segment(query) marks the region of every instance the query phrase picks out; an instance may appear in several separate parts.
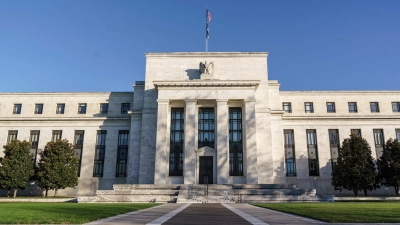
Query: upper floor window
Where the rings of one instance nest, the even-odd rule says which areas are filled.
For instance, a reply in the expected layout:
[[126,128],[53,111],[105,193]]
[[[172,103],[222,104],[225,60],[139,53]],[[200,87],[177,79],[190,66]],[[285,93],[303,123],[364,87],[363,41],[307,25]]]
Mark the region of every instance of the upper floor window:
[[78,114],[86,114],[86,110],[87,104],[85,103],[79,103],[78,108]]
[[57,114],[64,114],[65,106],[65,104],[57,104],[56,113]]
[[42,114],[43,110],[43,104],[35,104],[35,109],[34,114]]
[[122,103],[121,106],[121,114],[127,114],[129,109],[130,109],[130,103]]
[[371,112],[379,112],[379,106],[378,102],[370,102],[370,106]]
[[313,102],[307,102],[303,103],[305,104],[305,112],[308,113],[313,113],[314,111],[313,106]]
[[100,114],[108,114],[108,103],[101,103],[100,106]]
[[325,103],[327,104],[327,112],[330,113],[335,113],[335,102],[329,102]]
[[349,102],[348,104],[349,108],[349,112],[352,113],[357,113],[357,103],[355,102]]
[[21,114],[21,112],[22,104],[14,104],[13,110],[13,114]]
[[9,143],[13,140],[16,140],[17,139],[18,131],[16,130],[11,130],[9,131],[8,132],[7,143]]
[[283,109],[284,111],[288,113],[292,113],[292,111],[291,102],[284,102],[282,103]]
[[393,112],[400,112],[400,102],[392,102],[392,108]]
[[214,148],[214,108],[199,108],[198,133],[198,148],[203,148],[201,147],[207,146],[213,148]]

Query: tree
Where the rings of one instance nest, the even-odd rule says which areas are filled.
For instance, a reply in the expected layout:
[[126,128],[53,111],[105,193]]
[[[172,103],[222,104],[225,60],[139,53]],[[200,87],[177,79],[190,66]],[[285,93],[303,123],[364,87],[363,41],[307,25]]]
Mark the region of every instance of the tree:
[[26,141],[12,140],[11,142],[4,146],[4,157],[1,163],[0,170],[0,185],[2,189],[7,189],[7,196],[10,196],[11,189],[14,189],[13,197],[16,197],[17,189],[25,190],[28,186],[28,182],[32,180],[34,175],[34,163],[31,155],[30,154],[30,143]]
[[400,179],[400,143],[396,138],[395,140],[389,139],[386,144],[381,157],[377,160],[378,170],[378,177],[381,184],[387,186],[393,186],[395,190],[395,195],[399,195]]
[[366,140],[353,134],[349,138],[345,139],[342,144],[336,166],[333,168],[332,177],[332,184],[335,190],[340,190],[345,189],[353,191],[355,196],[358,196],[358,192],[362,190],[364,191],[365,196],[367,196],[367,190],[371,191],[379,187],[377,177],[374,161],[374,159],[371,154],[370,146]]
[[73,145],[66,140],[59,140],[55,141],[48,142],[44,150],[40,154],[40,159],[38,167],[37,178],[38,186],[46,190],[45,196],[48,197],[48,190],[55,190],[54,196],[57,196],[58,189],[64,189],[68,187],[75,187],[78,183],[78,178],[77,174],[78,168],[78,161],[74,155],[74,150]]

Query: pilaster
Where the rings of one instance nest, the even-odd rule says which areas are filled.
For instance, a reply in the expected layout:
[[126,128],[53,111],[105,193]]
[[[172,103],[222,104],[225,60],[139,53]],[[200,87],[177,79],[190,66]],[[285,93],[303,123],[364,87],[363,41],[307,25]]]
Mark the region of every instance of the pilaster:
[[195,143],[196,133],[195,129],[196,121],[196,106],[197,100],[193,99],[184,100],[186,104],[185,115],[185,121],[184,144],[184,169],[183,173],[184,177],[184,184],[192,184],[196,183],[195,180],[195,161],[196,163],[195,155],[196,157],[195,150],[196,148]]
[[168,168],[168,164],[169,160],[168,153],[167,137],[168,131],[167,133],[168,109],[169,100],[159,99],[156,101],[158,102],[157,125],[156,144],[155,165],[154,180],[154,184],[166,184]]
[[228,105],[227,107],[228,100],[219,99],[217,102],[217,128],[216,133],[217,139],[217,143],[216,147],[217,151],[217,168],[215,168],[217,171],[217,184],[227,184],[229,176],[229,151],[228,128]]
[[245,153],[245,160],[246,158],[245,164],[246,168],[245,172],[246,178],[246,184],[257,184],[258,182],[257,156],[256,128],[255,109],[255,99],[250,100],[245,100],[245,135],[246,139],[245,146],[246,146]]

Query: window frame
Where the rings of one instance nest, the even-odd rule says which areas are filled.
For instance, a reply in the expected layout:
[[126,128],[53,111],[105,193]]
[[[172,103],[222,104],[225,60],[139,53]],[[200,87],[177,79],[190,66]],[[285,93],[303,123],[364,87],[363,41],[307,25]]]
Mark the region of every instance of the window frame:
[[[379,102],[370,102],[370,109],[371,113],[379,113],[380,112],[379,107]],[[373,106],[374,104],[376,108],[374,109],[373,110]]]
[[42,103],[36,103],[35,106],[34,114],[43,114],[43,110],[44,104]]
[[[357,102],[348,102],[349,112],[350,113],[358,113]],[[354,110],[351,109],[351,104],[354,104]]]
[[78,114],[86,114],[87,108],[87,103],[78,103]]
[[[304,105],[305,113],[314,113],[314,111],[313,102],[304,102]],[[308,111],[307,106],[311,107],[310,108]]]
[[[286,112],[284,113],[292,113],[292,109],[291,102],[282,102],[282,110]],[[288,110],[286,110],[285,106],[288,107]]]
[[22,103],[16,103],[15,105],[14,103],[13,110],[13,114],[21,114],[22,108]]
[[56,110],[56,114],[64,114],[65,112],[65,103],[57,103]]
[[[108,112],[109,104],[107,103],[100,103],[100,112],[98,113],[103,114],[108,114]],[[104,109],[105,106],[105,111]]]
[[[131,104],[129,103],[121,103],[121,114],[128,114],[129,109],[130,111]],[[126,109],[127,104],[128,106]]]
[[[326,102],[327,109],[327,113],[336,113],[336,111],[335,102]],[[331,105],[331,109],[330,107]]]
[[[392,105],[392,111],[396,113],[396,112],[400,112],[400,102],[393,102],[391,103]],[[396,111],[394,106],[398,107],[397,108],[397,109]]]

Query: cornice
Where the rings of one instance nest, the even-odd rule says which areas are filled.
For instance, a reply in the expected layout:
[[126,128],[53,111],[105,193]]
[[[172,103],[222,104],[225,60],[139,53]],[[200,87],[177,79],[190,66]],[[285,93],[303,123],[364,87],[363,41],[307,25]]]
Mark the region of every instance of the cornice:
[[363,95],[400,95],[400,91],[281,91],[279,92],[281,96],[308,96],[333,95],[356,95],[354,94]]
[[11,96],[17,96],[22,97],[26,96],[30,97],[37,96],[43,97],[58,96],[108,96],[112,94],[115,95],[133,95],[134,92],[2,92],[4,93],[0,93],[0,97]]
[[187,81],[153,81],[154,86],[158,89],[159,88],[168,88],[177,87],[181,88],[186,87],[257,87],[260,82],[260,80],[249,80],[245,81],[241,80],[189,80]]
[[72,117],[63,117],[59,118],[53,117],[33,118],[29,117],[2,117],[1,119],[0,117],[0,121],[9,121],[28,122],[47,121],[108,121],[113,120],[111,121],[125,120],[129,120],[132,118],[128,117],[89,117],[85,118],[85,117],[80,118]]
[[282,116],[282,120],[318,120],[322,119],[329,120],[373,120],[382,120],[386,119],[393,120],[400,120],[400,116],[334,116],[336,117],[328,116]]
[[163,57],[161,58],[170,57],[231,57],[229,58],[236,57],[267,57],[269,53],[267,52],[159,52],[157,53],[145,53],[146,58],[154,58]]

